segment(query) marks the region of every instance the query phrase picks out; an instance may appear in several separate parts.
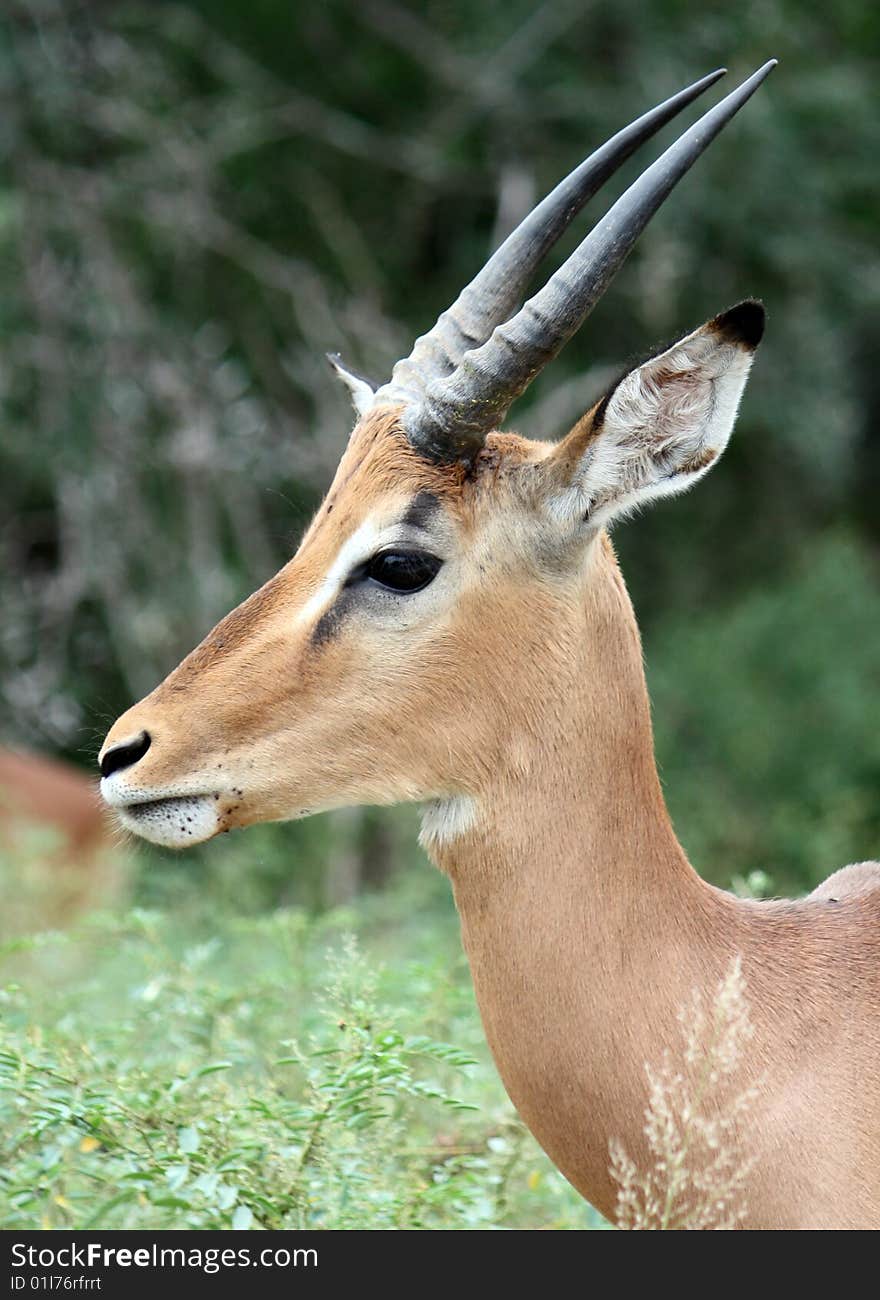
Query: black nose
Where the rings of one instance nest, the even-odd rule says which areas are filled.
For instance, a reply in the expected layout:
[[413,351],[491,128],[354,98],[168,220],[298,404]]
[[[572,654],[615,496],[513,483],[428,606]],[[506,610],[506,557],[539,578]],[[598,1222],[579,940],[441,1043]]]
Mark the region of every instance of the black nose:
[[105,753],[101,761],[100,768],[102,777],[106,778],[116,771],[125,769],[135,764],[146,754],[151,744],[151,736],[144,730],[137,738],[132,741],[117,746]]

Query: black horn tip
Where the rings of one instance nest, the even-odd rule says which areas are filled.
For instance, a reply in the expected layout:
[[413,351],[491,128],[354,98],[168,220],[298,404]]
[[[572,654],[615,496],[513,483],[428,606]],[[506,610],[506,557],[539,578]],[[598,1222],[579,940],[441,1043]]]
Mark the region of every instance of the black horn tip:
[[743,345],[750,350],[756,349],[762,338],[764,332],[766,315],[763,304],[755,299],[747,299],[717,316],[713,322],[715,329],[731,342]]

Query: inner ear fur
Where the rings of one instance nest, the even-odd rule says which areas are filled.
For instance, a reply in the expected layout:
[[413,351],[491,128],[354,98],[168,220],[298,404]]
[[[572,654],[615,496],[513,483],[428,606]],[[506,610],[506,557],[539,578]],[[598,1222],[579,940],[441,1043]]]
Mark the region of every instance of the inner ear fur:
[[[627,367],[601,398],[575,425],[542,463],[541,488],[550,497],[573,489],[589,470],[591,455],[606,432],[606,423],[616,394],[637,371],[649,371],[656,362],[657,374],[652,377],[661,389],[663,382],[662,360],[693,340],[704,339],[722,347],[729,345],[745,356],[748,364],[763,335],[765,315],[762,303],[749,299],[716,316],[698,329],[672,343],[655,348],[645,357]],[[680,473],[685,476],[704,470],[717,458],[719,451],[708,450],[697,453],[690,464],[682,463]],[[699,363],[693,369],[698,373]]]

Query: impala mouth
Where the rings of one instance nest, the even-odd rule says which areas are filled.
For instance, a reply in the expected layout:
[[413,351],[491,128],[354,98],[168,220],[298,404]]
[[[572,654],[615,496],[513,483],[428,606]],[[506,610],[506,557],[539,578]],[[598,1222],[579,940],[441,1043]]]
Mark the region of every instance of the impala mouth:
[[218,794],[174,796],[120,803],[112,801],[113,810],[122,826],[145,840],[162,847],[183,848],[208,840],[224,828]]

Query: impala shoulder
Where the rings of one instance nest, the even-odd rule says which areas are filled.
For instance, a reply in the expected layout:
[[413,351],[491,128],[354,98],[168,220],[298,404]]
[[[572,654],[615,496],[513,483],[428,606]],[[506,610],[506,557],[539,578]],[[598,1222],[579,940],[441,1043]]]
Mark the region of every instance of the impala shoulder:
[[859,898],[874,898],[880,915],[880,861],[867,861],[843,867],[830,876],[808,895],[809,899],[824,900],[832,903],[846,899]]

